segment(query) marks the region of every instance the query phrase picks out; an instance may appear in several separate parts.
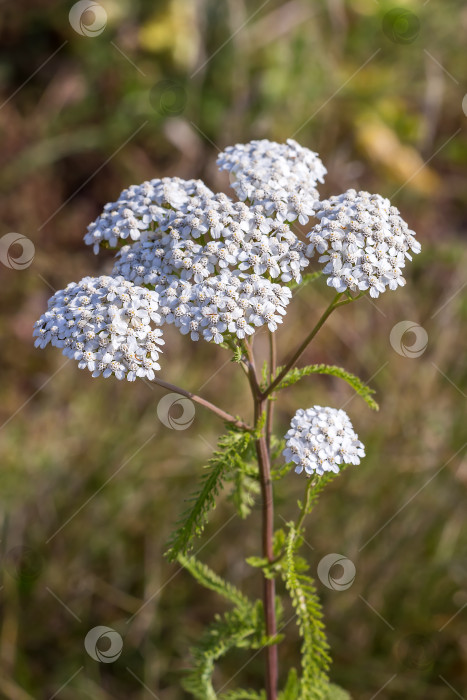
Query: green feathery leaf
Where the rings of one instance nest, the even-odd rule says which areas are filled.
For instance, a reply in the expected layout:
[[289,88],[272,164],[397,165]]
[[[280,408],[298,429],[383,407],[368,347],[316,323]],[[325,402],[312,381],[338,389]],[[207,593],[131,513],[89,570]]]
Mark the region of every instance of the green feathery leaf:
[[232,483],[232,490],[228,497],[233,503],[237,512],[242,519],[245,519],[250,513],[257,500],[260,490],[258,465],[256,459],[256,453],[254,441],[250,440],[247,448],[237,461],[235,469],[227,475],[226,480]]
[[300,681],[297,672],[295,668],[291,668],[289,672],[286,684],[283,690],[279,693],[278,700],[298,700],[299,696],[300,688]]
[[[323,364],[314,364],[300,368],[292,368],[287,374],[275,390],[278,391],[294,384],[304,377],[314,374],[328,375],[338,377],[347,382],[355,391],[373,410],[379,410],[379,406],[371,396],[376,392],[369,387],[358,377],[338,366],[334,366]],[[277,368],[279,373],[281,368]]]
[[257,649],[263,647],[265,636],[262,605],[259,600],[255,606],[251,605],[247,608],[236,608],[222,616],[216,615],[214,622],[210,625],[196,645],[192,648],[193,668],[183,682],[183,686],[199,700],[217,700],[218,697],[212,685],[212,678],[215,662],[233,648],[242,648]]
[[243,354],[243,350],[242,346],[238,345],[235,348],[232,359],[232,363],[233,362],[240,364],[242,362]]
[[238,690],[228,691],[218,696],[219,700],[266,700],[266,695],[265,691],[258,692],[251,690],[244,689],[246,690]]
[[228,474],[234,471],[238,467],[253,437],[248,433],[231,430],[218,440],[218,448],[209,461],[201,480],[201,484],[197,491],[187,500],[191,505],[185,511],[178,522],[178,526],[169,541],[168,558],[172,561],[176,559],[179,553],[185,553],[192,547],[193,539],[201,534],[204,529],[210,511],[215,508],[215,498],[218,494]]
[[282,573],[286,587],[290,594],[294,608],[297,614],[299,630],[302,638],[302,675],[298,700],[327,700],[327,690],[329,682],[327,673],[330,665],[329,648],[324,631],[322,610],[313,579],[302,572],[302,562],[297,562],[296,550],[300,543],[301,538],[294,525],[290,522],[286,550],[286,559],[285,564],[282,568]]
[[198,560],[193,556],[188,556],[184,554],[179,554],[177,558],[178,562],[191,573],[191,574],[200,584],[209,589],[214,591],[231,602],[236,606],[249,612],[253,605],[243,593],[232,584],[223,579],[206,565]]

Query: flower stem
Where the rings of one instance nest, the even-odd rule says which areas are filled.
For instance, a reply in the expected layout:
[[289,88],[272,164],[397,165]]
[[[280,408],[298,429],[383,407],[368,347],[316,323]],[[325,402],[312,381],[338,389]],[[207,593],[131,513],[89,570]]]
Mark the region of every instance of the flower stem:
[[218,417],[240,429],[247,431],[252,431],[253,428],[237,418],[203,398],[191,392],[157,378],[151,381],[168,390],[186,397],[206,408],[217,415]]
[[309,344],[313,339],[324,324],[327,319],[335,309],[352,302],[363,296],[365,293],[364,291],[355,297],[350,297],[344,300],[338,301],[344,293],[338,293],[323,313],[317,323],[304,340],[291,358],[282,369],[281,371],[261,395],[262,400],[267,398],[277,387],[287,374],[295,365]]
[[[269,380],[271,383],[274,379],[274,375],[276,371],[277,357],[275,335],[273,332],[269,331],[269,369],[270,375]],[[274,402],[271,397],[267,403],[266,433],[266,438],[268,451],[270,452],[271,440],[274,416]]]
[[[266,437],[263,430],[256,440],[256,449],[259,468],[262,502],[262,556],[272,563],[274,557],[273,550],[274,516],[273,495],[271,473],[270,456]],[[263,572],[263,603],[265,619],[266,633],[268,637],[274,637],[277,633],[275,606],[275,580],[266,577]],[[277,700],[278,672],[278,659],[277,644],[266,645],[266,690],[267,700]],[[255,427],[266,409],[267,401],[261,397],[260,389],[256,373],[253,353],[250,346],[246,343],[249,361],[250,375],[250,382],[254,403],[254,415]]]

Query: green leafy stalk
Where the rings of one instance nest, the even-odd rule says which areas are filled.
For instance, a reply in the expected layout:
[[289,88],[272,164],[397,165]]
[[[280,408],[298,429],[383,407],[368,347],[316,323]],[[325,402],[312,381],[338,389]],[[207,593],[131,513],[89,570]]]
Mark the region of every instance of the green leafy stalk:
[[[291,369],[277,387],[276,391],[295,384],[304,377],[314,374],[328,375],[338,377],[346,381],[365,402],[374,410],[379,410],[379,406],[371,396],[376,392],[369,387],[360,378],[338,366],[323,364],[313,364],[300,368],[295,368]],[[282,370],[279,367],[278,373]]]
[[251,612],[253,605],[247,597],[238,589],[232,584],[224,580],[206,565],[198,560],[193,556],[188,556],[180,553],[177,558],[178,562],[191,573],[192,576],[203,586],[217,593],[232,603],[240,609],[245,610],[245,612]]
[[266,694],[264,691],[258,692],[251,690],[246,689],[244,690],[237,690],[229,691],[218,696],[218,700],[266,700]]
[[324,631],[323,617],[320,603],[313,580],[303,572],[305,566],[304,561],[296,556],[296,551],[301,541],[300,534],[293,523],[290,523],[287,539],[285,564],[282,568],[282,574],[286,587],[290,594],[294,608],[297,614],[299,630],[302,638],[302,675],[298,700],[326,700],[329,686],[328,671],[330,665],[329,648]]
[[184,511],[178,523],[178,526],[169,541],[169,547],[167,555],[170,560],[175,560],[180,553],[185,553],[192,547],[194,538],[203,532],[210,511],[215,508],[215,500],[228,474],[232,472],[238,467],[252,440],[251,434],[247,433],[231,430],[218,440],[218,448],[209,461],[201,480],[201,486],[187,501],[192,505]]

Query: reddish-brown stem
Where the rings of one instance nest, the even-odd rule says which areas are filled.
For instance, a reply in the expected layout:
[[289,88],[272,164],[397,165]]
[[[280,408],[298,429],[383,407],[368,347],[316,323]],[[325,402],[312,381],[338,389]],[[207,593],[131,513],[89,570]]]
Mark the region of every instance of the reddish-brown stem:
[[191,392],[157,378],[151,381],[166,389],[190,399],[214,413],[223,420],[230,423],[236,427],[246,431],[251,431],[253,428],[242,421],[203,398]]
[[[270,456],[265,434],[263,429],[256,440],[256,449],[259,468],[262,500],[262,556],[272,563],[274,558],[273,549],[274,518],[273,494],[271,477]],[[267,578],[263,574],[263,602],[267,637],[274,637],[277,633],[275,606],[275,580]],[[266,646],[266,688],[267,700],[277,700],[278,672],[278,658],[277,645],[273,644]],[[250,381],[254,402],[254,417],[256,427],[266,408],[267,401],[261,398],[260,389],[256,373],[253,354],[250,346],[246,343],[248,353]]]
[[[274,333],[270,331],[269,334],[269,382],[273,381],[277,363],[277,357],[275,337]],[[269,454],[270,454],[271,440],[274,416],[274,400],[268,399],[267,407],[266,430],[266,441]]]

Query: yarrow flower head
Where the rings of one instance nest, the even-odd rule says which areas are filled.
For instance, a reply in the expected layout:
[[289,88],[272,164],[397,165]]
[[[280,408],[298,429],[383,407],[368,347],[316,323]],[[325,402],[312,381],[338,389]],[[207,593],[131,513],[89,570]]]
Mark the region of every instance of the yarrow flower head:
[[387,289],[394,290],[406,284],[402,273],[406,260],[412,260],[411,252],[417,254],[422,250],[420,244],[415,238],[415,234],[401,217],[398,209],[390,204],[389,200],[377,194],[350,189],[345,193],[320,202],[315,215],[320,221],[307,236],[311,240],[306,252],[309,257],[313,257],[316,251],[320,254],[319,262],[325,263],[324,274],[328,275],[327,284],[340,292],[347,290],[358,291],[369,290],[370,295],[375,298]]
[[347,464],[360,464],[360,458],[365,456],[364,446],[355,432],[348,416],[343,410],[315,405],[307,410],[299,409],[292,420],[290,428],[286,435],[286,447],[283,454],[287,461],[296,463],[295,472],[300,473],[304,470],[309,475],[316,474],[321,475],[328,471],[338,473],[340,465]]
[[78,283],[69,283],[66,288],[55,293],[48,302],[48,309],[34,325],[35,345],[43,348],[49,343],[63,350],[63,354],[78,361],[80,368],[87,368],[95,378],[101,374],[105,377],[113,375],[119,379],[125,378],[132,381],[139,377],[154,379],[154,370],[159,370],[160,345],[164,344],[161,330],[157,327],[162,319],[158,311],[158,296],[156,292],[137,286],[122,277],[101,276],[96,278],[86,276]]
[[139,185],[134,185],[122,191],[117,201],[105,205],[103,213],[93,222],[89,225],[84,240],[88,245],[92,245],[96,255],[103,243],[114,248],[122,241],[128,240],[132,242],[139,240],[143,231],[153,230],[156,226],[166,224],[175,213],[183,208],[192,197],[202,194],[206,196],[213,195],[210,189],[200,180],[185,180],[178,178],[152,179]]
[[249,207],[240,202],[234,202],[224,194],[195,196],[181,209],[155,230],[147,232],[133,245],[124,247],[118,252],[113,274],[121,275],[137,284],[151,285],[159,295],[163,322],[174,323],[184,334],[189,333],[193,340],[203,339],[219,343],[223,342],[227,333],[242,339],[253,333],[256,328],[266,323],[272,332],[277,329],[291,296],[291,290],[284,285],[292,280],[300,282],[302,270],[310,263],[304,254],[305,246],[286,224],[264,215],[262,207]]
[[323,182],[327,171],[317,154],[301,146],[292,139],[288,139],[286,144],[281,144],[267,140],[258,140],[245,144],[239,144],[227,148],[219,156],[217,160],[220,170],[226,170],[230,173],[232,186],[241,201],[249,200],[251,204],[264,206],[265,215],[271,216],[274,212],[279,222],[299,220],[300,224],[306,224],[320,197],[315,187],[318,182]]

